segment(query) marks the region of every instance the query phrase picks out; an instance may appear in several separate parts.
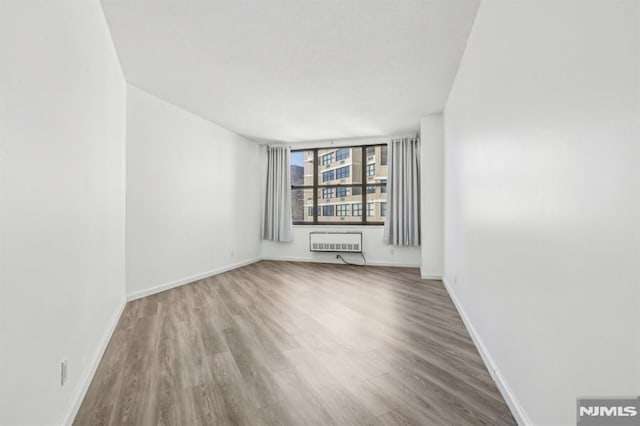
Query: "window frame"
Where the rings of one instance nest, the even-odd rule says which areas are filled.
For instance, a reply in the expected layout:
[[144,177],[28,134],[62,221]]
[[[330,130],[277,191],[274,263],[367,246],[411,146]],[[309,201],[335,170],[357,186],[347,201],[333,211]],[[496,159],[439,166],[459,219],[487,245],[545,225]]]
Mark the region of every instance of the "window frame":
[[347,217],[352,209],[349,208],[350,204],[345,203],[335,204],[335,216],[340,217]]
[[[292,149],[290,153],[301,152],[313,152],[313,185],[291,185],[291,190],[298,189],[311,189],[313,194],[313,221],[294,221],[292,225],[308,225],[312,226],[316,225],[339,226],[383,226],[385,221],[370,221],[367,212],[367,187],[381,187],[386,184],[386,180],[378,182],[369,182],[367,171],[367,149],[387,146],[387,143],[378,144],[356,145],[336,148],[349,150],[352,159],[353,149],[361,149],[361,183],[337,184],[323,184],[322,176],[318,176],[319,168],[321,164],[323,155],[319,155],[319,151],[330,148],[326,147],[301,149]],[[357,222],[349,221],[345,222],[341,221],[324,221],[320,220],[323,216],[319,214],[319,191],[329,188],[343,188],[360,188],[361,198],[358,202],[361,206],[361,220]],[[336,190],[334,189],[332,193],[336,194]],[[334,181],[335,179],[335,168],[334,171]],[[338,212],[334,211],[334,215]]]
[[351,154],[350,152],[352,148],[353,147],[346,147],[342,148],[343,147],[339,148],[335,151],[335,160],[336,162],[346,160],[351,158]]
[[376,168],[376,164],[374,163],[367,163],[365,167],[366,169],[366,177],[371,177],[375,176]]
[[342,166],[335,169],[334,180],[338,180],[350,178],[351,176],[351,165],[345,165],[347,166]]

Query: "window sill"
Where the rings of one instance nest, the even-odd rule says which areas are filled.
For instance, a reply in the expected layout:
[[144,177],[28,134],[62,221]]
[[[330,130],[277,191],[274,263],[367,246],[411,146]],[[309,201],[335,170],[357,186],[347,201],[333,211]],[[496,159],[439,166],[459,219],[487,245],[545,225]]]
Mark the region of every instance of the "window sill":
[[332,224],[324,223],[314,224],[310,223],[308,224],[292,224],[293,228],[301,228],[301,229],[313,227],[323,227],[327,228],[330,227],[341,228],[346,227],[361,228],[384,227],[384,223],[373,223],[369,224],[353,223],[338,223]]

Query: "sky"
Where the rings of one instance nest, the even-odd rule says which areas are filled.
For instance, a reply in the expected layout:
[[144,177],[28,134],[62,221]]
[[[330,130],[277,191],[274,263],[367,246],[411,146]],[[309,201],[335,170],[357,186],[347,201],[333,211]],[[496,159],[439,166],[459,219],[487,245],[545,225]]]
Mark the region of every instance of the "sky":
[[292,165],[303,166],[304,157],[304,153],[302,152],[292,152],[291,155],[290,160],[290,164]]

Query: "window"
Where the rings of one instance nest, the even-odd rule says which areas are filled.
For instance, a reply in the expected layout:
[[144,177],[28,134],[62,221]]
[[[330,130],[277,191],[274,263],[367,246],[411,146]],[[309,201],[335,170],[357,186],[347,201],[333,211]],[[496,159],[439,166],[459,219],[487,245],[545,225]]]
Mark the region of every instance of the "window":
[[326,171],[322,173],[322,178],[323,182],[331,181],[334,180],[334,170],[329,170],[331,171]]
[[383,217],[387,216],[386,215],[386,202],[382,202],[380,205],[381,211],[380,215]]
[[325,216],[334,216],[334,205],[324,205],[326,206],[322,206],[322,215]]
[[336,169],[336,179],[345,179],[349,177],[350,175],[350,168],[349,166],[346,166]]
[[383,166],[388,164],[388,160],[387,158],[388,154],[387,151],[388,147],[386,146],[381,146],[380,163]]
[[333,162],[334,162],[334,157],[335,153],[333,152],[329,152],[331,153],[324,154],[322,157],[322,165],[327,165]]
[[367,164],[366,169],[366,175],[367,177],[371,177],[375,176],[375,163],[370,163],[372,164]]
[[340,161],[349,158],[349,156],[350,150],[347,148],[343,148],[336,151],[336,161]]
[[373,146],[369,146],[371,147],[367,147],[366,152],[367,157],[374,157],[375,155],[375,147]]
[[[382,167],[380,162],[384,145],[369,145],[334,148],[320,148],[291,151],[291,195],[293,224],[298,225],[310,224],[317,225],[338,225],[349,224],[380,225],[384,223],[386,211],[376,206],[386,202],[386,167]],[[345,160],[349,160],[347,164],[339,164]],[[341,204],[333,204],[338,200]]]

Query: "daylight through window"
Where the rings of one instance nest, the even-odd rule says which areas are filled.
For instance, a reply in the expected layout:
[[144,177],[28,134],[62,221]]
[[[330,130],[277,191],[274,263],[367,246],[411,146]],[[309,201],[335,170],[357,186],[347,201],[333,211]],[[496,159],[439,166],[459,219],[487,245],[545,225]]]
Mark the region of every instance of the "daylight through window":
[[291,193],[292,215],[294,224],[365,224],[382,225],[386,215],[387,145],[370,145],[334,148],[320,148],[304,150],[292,150],[291,155]]

